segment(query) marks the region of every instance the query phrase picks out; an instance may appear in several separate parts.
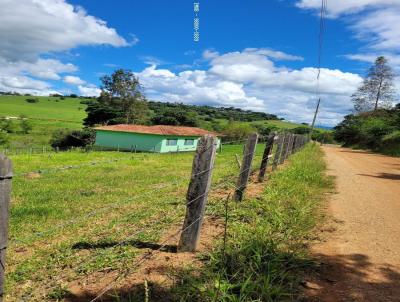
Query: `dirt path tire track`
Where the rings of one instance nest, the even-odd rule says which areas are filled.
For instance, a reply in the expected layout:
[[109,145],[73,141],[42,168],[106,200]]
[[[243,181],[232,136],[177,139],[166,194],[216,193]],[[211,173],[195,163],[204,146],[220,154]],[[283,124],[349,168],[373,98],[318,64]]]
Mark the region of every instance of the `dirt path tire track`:
[[334,147],[324,147],[329,174],[336,178],[336,193],[329,197],[328,212],[331,221],[322,229],[322,241],[313,247],[313,252],[321,263],[318,276],[307,282],[306,301],[400,301],[400,159],[366,152]]

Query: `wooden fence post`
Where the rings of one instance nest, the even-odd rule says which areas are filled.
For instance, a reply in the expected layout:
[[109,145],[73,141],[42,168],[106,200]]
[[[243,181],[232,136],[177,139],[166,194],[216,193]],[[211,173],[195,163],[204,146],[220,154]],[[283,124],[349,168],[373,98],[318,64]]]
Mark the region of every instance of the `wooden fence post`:
[[283,140],[283,135],[282,133],[278,135],[277,146],[274,156],[273,165],[272,169],[275,170],[277,167],[279,162],[279,158],[282,146]]
[[286,150],[285,155],[285,161],[288,158],[291,152],[293,140],[293,134],[289,133],[291,134],[288,134],[288,141]]
[[299,140],[297,150],[299,151],[300,150],[302,145],[303,137],[301,134],[299,137]]
[[287,147],[288,134],[284,134],[282,142],[282,146],[279,158],[279,164],[283,164],[285,159],[285,155]]
[[258,134],[253,132],[249,137],[246,143],[243,157],[239,176],[237,182],[235,193],[233,199],[236,201],[241,201],[243,198],[245,189],[246,189],[249,176],[251,172],[251,166],[258,139]]
[[292,154],[296,153],[297,149],[297,144],[298,134],[295,134],[293,137],[293,141]]
[[196,153],[193,160],[192,169],[192,173],[186,197],[187,209],[178,246],[178,252],[192,252],[196,250],[197,244],[199,239],[205,208],[207,202],[208,192],[210,188],[212,175],[212,170],[214,166],[215,156],[217,144],[217,138],[210,135],[205,135],[198,142]]
[[269,135],[266,141],[265,147],[261,163],[258,177],[258,181],[260,182],[264,181],[265,175],[266,170],[268,165],[270,155],[273,148],[273,146],[275,138],[275,134],[271,134],[273,135]]
[[12,168],[12,164],[11,160],[4,155],[0,153],[0,263],[0,302],[3,302],[4,290],[5,263],[8,234],[9,206],[11,190]]

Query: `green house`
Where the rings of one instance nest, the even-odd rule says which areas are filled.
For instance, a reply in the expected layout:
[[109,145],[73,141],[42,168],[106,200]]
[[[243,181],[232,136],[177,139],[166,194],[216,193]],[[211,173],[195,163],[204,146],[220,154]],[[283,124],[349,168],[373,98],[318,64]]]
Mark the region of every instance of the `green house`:
[[[96,128],[96,136],[95,145],[102,148],[110,150],[142,151],[147,152],[157,152],[162,153],[192,151],[196,150],[198,139],[204,135],[212,135],[218,137],[219,134],[195,127],[186,127],[159,125],[151,126],[121,124],[117,125],[104,126]],[[221,143],[218,138],[218,145]]]

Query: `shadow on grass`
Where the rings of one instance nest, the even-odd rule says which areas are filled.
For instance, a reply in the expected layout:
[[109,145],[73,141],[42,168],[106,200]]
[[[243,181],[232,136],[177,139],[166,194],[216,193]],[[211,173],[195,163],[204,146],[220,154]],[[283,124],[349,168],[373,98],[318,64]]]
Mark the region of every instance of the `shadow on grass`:
[[[170,302],[179,301],[179,298],[172,293],[170,289],[164,287],[152,282],[148,282],[146,290],[145,284],[138,284],[130,287],[124,288],[114,288],[109,291],[96,301],[107,302],[138,302],[149,301]],[[68,302],[85,302],[93,300],[97,297],[97,293],[84,292],[75,295],[69,294],[65,297],[63,301]],[[148,296],[148,300],[146,300],[146,293]]]
[[306,292],[305,297],[300,301],[361,301],[365,302],[388,301],[400,301],[400,272],[389,265],[384,265],[378,266],[372,264],[367,256],[362,254],[336,255],[333,256],[329,255],[319,254],[315,255],[322,264],[317,268],[315,278],[311,278],[311,285],[305,283]]
[[[328,301],[359,301],[365,302],[388,301],[399,301],[400,293],[400,272],[388,265],[375,268],[366,255],[361,254],[339,255],[330,256],[330,255],[319,254],[315,256],[321,264],[319,266],[306,269],[306,278],[310,282],[302,282],[305,291],[292,289],[300,295],[294,295],[288,300],[288,296],[275,297],[271,289],[271,297],[266,301],[301,301],[305,302]],[[172,302],[177,301],[191,301],[195,302],[208,301],[233,301],[232,296],[240,297],[240,285],[228,297],[221,293],[216,300],[209,296],[200,295],[200,289],[204,289],[201,277],[201,270],[196,272],[183,269],[172,273],[176,276],[182,277],[175,280],[172,286],[166,286],[162,283],[148,281],[147,291],[143,282],[139,284],[127,284],[119,288],[113,288],[97,301],[109,302],[113,301],[124,302],[138,302],[146,301],[146,291],[148,295],[148,301]],[[89,301],[97,297],[97,292],[83,291],[78,294],[68,294],[63,301],[70,302],[78,302]],[[264,294],[256,290],[248,296],[253,298],[259,295],[262,302]],[[374,279],[369,279],[372,270]],[[255,289],[260,288],[255,285]],[[239,299],[234,301],[243,301]]]
[[378,178],[384,179],[395,180],[400,180],[400,174],[384,173],[380,173],[375,175],[367,174],[358,174],[358,175],[362,176]]
[[[148,242],[137,240],[131,240],[123,243],[124,246],[131,246],[135,247],[139,249],[144,249],[159,250],[163,252],[173,253],[177,253],[177,245],[161,245],[156,243]],[[72,246],[72,249],[88,250],[93,249],[102,249],[111,248],[122,244],[118,242],[100,242],[94,243],[83,241],[76,243]]]

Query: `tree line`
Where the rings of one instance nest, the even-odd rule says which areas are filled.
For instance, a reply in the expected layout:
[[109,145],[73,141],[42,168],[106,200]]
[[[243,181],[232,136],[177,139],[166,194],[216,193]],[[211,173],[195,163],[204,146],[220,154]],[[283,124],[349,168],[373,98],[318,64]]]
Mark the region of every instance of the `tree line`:
[[120,69],[115,71],[112,75],[106,75],[101,78],[101,95],[96,99],[82,101],[88,106],[86,107],[87,116],[84,121],[85,126],[120,124],[135,124],[154,125],[158,124],[184,126],[202,126],[207,123],[211,129],[214,125],[212,122],[219,119],[230,119],[234,121],[244,121],[248,122],[260,120],[276,120],[279,118],[275,115],[230,107],[228,108],[220,108],[208,106],[199,106],[176,103],[149,101],[145,97],[143,89],[138,79],[132,71]]

